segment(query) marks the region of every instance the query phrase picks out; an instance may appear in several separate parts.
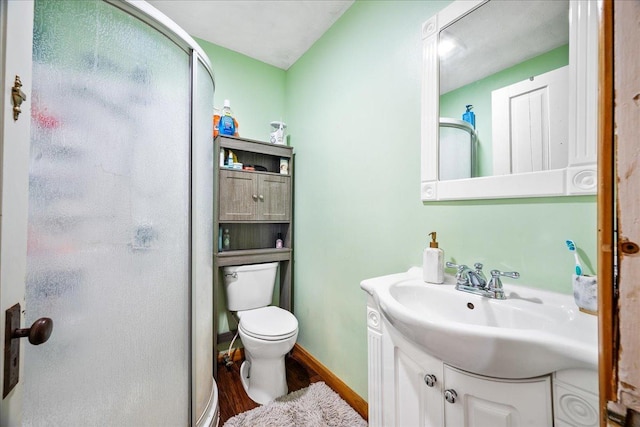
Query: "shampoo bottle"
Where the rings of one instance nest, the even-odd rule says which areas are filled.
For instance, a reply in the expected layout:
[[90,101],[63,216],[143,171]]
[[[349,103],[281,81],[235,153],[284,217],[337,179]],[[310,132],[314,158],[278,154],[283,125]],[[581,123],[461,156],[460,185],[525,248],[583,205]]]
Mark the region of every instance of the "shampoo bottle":
[[436,239],[436,232],[432,232],[428,234],[431,236],[431,241],[428,248],[425,248],[423,255],[423,280],[429,283],[440,284],[444,282],[444,251],[438,247],[438,243]]

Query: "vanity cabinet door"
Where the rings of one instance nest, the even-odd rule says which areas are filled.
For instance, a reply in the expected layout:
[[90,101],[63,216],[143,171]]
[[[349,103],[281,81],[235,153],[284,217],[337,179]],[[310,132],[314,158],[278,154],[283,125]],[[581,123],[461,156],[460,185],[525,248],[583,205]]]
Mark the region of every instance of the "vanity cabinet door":
[[440,427],[442,423],[442,363],[423,354],[421,357],[415,358],[396,347],[394,358],[395,370],[395,394],[394,398],[395,404],[395,419],[393,425],[400,426]]
[[220,170],[220,186],[219,190],[220,198],[220,210],[219,221],[267,221],[274,222],[290,220],[290,177],[271,174],[263,174],[252,172],[228,170]]
[[[443,363],[412,344],[401,334],[393,330],[385,318],[382,322],[382,356],[377,367],[381,372],[380,400],[369,401],[370,409],[374,407],[374,411],[383,415],[369,422],[371,427],[386,427],[390,426],[407,427],[443,427],[443,393],[444,389],[443,376]],[[370,381],[376,379],[370,375]]]
[[550,376],[521,380],[491,379],[470,374],[445,365],[444,372],[445,391],[453,391],[456,397],[453,402],[445,401],[444,405],[445,427],[469,427],[490,426],[495,427],[520,426],[533,426],[540,427],[553,425],[553,414]]

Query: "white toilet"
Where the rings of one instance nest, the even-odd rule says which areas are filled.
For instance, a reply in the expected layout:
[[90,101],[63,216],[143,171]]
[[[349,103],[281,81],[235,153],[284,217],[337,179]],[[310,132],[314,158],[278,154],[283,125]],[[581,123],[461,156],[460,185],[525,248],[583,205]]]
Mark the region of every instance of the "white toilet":
[[244,389],[252,400],[260,404],[265,404],[288,392],[286,377],[284,357],[293,347],[296,341],[298,332],[298,322],[293,314],[279,307],[271,306],[278,262],[271,263],[224,267],[224,279],[228,311],[237,312],[239,335],[245,349],[245,359],[240,368],[241,379]]

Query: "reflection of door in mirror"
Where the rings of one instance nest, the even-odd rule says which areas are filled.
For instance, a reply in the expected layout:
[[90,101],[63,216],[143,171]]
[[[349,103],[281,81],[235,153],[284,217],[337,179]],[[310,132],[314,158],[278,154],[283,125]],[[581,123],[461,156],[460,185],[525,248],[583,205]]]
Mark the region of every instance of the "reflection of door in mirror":
[[493,176],[513,173],[523,173],[564,168],[568,163],[568,66],[560,68],[499,89],[492,92],[492,134],[493,156]]

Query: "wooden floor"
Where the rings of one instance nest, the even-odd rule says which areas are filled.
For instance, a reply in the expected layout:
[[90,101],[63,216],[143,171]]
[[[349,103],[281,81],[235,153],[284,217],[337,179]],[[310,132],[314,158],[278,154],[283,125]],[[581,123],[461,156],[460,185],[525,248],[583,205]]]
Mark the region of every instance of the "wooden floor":
[[[233,366],[227,367],[223,364],[218,364],[218,375],[216,380],[219,393],[220,427],[230,418],[235,415],[260,406],[248,397],[241,384],[239,371],[242,360],[234,361]],[[288,392],[292,392],[307,387],[314,382],[323,381],[319,374],[309,368],[304,366],[293,357],[287,356],[285,362],[287,377]]]

